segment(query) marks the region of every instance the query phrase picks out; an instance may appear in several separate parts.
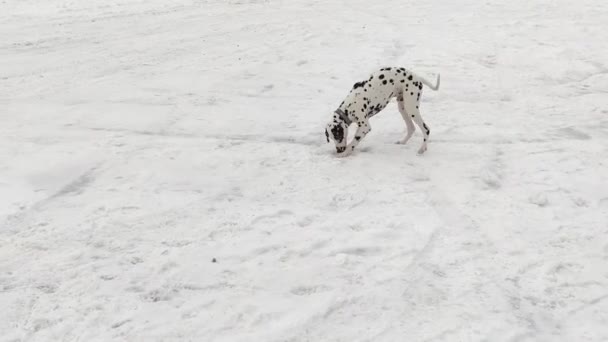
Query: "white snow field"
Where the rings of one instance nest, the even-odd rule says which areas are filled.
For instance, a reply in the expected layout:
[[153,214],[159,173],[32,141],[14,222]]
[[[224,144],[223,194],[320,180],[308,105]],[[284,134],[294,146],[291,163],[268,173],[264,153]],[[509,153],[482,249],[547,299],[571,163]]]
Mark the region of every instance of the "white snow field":
[[[423,1],[185,0],[1,0],[0,5],[0,341],[604,341],[608,341],[608,2],[601,0]],[[405,135],[405,126],[394,102],[370,121],[373,129],[352,156],[338,159],[323,135],[326,122],[354,84],[382,66],[403,66],[432,79],[441,72],[442,82],[439,92],[424,89],[421,112],[432,133],[427,154],[415,155],[423,139],[419,129],[406,146],[393,144]]]

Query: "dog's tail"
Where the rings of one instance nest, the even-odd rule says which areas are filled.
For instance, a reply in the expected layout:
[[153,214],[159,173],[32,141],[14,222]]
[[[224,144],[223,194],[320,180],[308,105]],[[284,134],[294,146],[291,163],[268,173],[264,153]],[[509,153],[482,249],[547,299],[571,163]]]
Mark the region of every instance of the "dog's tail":
[[429,87],[433,90],[438,90],[440,85],[440,74],[437,74],[436,82],[435,85],[431,84],[429,81],[422,77],[418,76],[418,77],[422,83],[423,83]]

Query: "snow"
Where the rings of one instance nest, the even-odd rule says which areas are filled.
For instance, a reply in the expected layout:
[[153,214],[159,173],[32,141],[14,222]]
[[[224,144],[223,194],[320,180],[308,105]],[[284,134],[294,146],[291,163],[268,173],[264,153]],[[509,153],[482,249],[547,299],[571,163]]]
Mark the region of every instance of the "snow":
[[[428,1],[180,0],[69,1],[3,0],[0,9],[0,341],[608,341],[608,90],[608,3],[598,0]],[[415,155],[422,140],[419,130],[406,146],[394,145],[406,132],[395,103],[371,120],[372,131],[352,156],[340,159],[325,141],[323,126],[353,85],[381,66],[402,66],[429,77],[441,72],[442,84],[438,92],[425,89],[421,111],[432,132],[427,154]]]

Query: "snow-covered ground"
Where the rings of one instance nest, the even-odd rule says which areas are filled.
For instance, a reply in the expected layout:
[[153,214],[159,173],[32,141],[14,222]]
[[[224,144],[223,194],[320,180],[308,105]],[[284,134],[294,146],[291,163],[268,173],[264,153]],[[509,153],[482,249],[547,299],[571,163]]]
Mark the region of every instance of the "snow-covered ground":
[[[0,341],[608,341],[608,2],[601,0],[426,1],[184,0],[0,0]],[[406,129],[394,103],[371,121],[373,130],[350,158],[339,159],[325,142],[323,126],[353,85],[379,66],[405,66],[425,76],[442,75],[440,91],[424,90],[422,113],[432,132],[428,153],[415,155],[422,139],[419,130],[407,146],[394,145]]]

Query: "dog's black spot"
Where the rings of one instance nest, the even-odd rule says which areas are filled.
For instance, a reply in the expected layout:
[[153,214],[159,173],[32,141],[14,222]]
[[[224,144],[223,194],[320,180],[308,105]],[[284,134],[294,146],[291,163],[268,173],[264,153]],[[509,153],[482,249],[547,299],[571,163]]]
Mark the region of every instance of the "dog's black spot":
[[385,80],[384,79],[382,83],[385,85],[387,84],[387,81]]
[[411,93],[412,97],[414,94],[412,91]]
[[413,82],[414,86],[418,86],[418,82]]
[[403,83],[406,81],[404,80],[399,81],[402,83]]
[[414,116],[416,115],[411,115],[412,118],[416,117]]
[[379,79],[384,79],[385,76],[382,74],[379,76]]
[[410,79],[410,82],[413,78],[413,77],[411,74],[408,78],[409,81]]
[[367,104],[363,104],[363,108],[366,109],[367,109]]
[[418,107],[420,106],[416,106],[416,109],[420,108]]
[[387,66],[386,71],[389,71],[393,68],[389,67],[388,67]]
[[404,72],[406,71],[405,68],[402,67],[398,69],[401,71]]
[[427,140],[425,137],[424,139],[423,139],[425,143]]
[[426,123],[423,122],[423,126],[426,131],[428,137],[429,134],[430,136],[430,130],[426,124]]
[[423,85],[421,82],[419,85],[419,89],[422,90],[423,86]]
[[388,81],[392,84],[395,82],[393,81],[395,80],[391,79]]
[[355,136],[355,138],[358,142],[361,138],[360,136]]
[[368,81],[361,81],[363,82],[358,82],[354,84],[353,89],[353,90],[356,89],[360,87],[364,87],[367,82]]
[[326,128],[325,133],[326,139],[329,144],[329,135],[327,130]]

